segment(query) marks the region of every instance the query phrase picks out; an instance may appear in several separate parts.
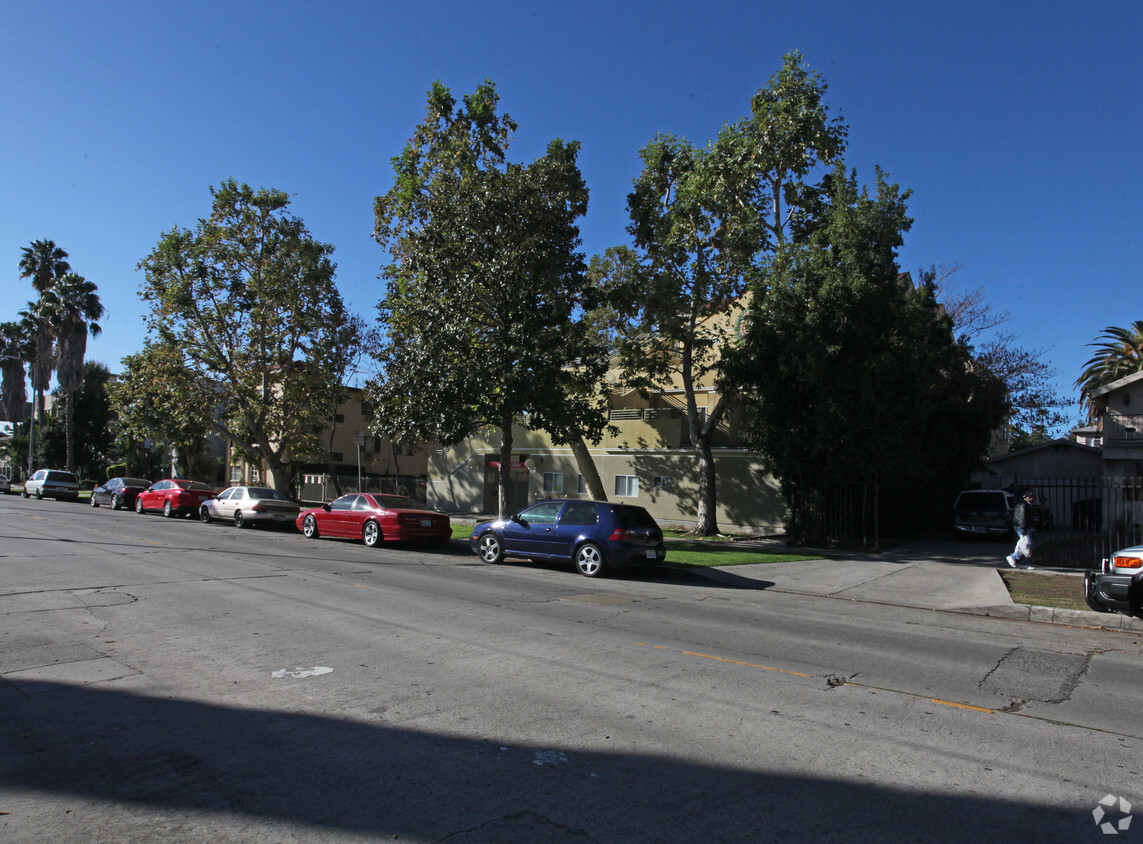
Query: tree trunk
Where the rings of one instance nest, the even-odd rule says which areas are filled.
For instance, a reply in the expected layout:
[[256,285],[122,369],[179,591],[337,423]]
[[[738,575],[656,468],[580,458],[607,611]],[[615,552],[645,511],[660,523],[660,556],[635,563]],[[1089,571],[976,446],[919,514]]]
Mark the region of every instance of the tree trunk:
[[506,519],[512,512],[512,506],[509,499],[512,467],[511,462],[512,447],[513,443],[512,422],[513,418],[511,413],[505,413],[501,421],[502,440],[500,452],[500,459],[498,493],[498,519]]
[[65,399],[65,432],[66,454],[66,469],[70,472],[75,472],[74,453],[73,420],[74,422],[73,409],[75,391],[64,393]]
[[717,493],[716,468],[710,443],[709,435],[703,435],[694,446],[698,460],[699,476],[699,496],[695,534],[702,536],[714,535],[718,533],[717,518]]
[[593,458],[585,441],[582,436],[575,436],[570,443],[572,451],[577,463],[580,474],[583,478],[589,494],[595,501],[607,501],[607,495]]

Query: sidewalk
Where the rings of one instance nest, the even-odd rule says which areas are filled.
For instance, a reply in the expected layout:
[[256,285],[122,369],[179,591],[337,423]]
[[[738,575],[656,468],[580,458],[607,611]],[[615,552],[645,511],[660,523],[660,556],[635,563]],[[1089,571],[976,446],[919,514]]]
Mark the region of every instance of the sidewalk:
[[[791,562],[690,570],[726,584],[745,579],[768,583],[767,590],[892,605],[1086,627],[1143,632],[1143,621],[1117,613],[1101,613],[1014,604],[997,570],[1002,568],[1006,545],[927,540],[902,546],[881,554],[848,554],[841,558],[836,552],[828,552],[832,558]],[[1036,570],[1082,578],[1084,572],[1071,569],[1045,568]],[[782,551],[791,550],[780,543],[762,541],[745,545]]]

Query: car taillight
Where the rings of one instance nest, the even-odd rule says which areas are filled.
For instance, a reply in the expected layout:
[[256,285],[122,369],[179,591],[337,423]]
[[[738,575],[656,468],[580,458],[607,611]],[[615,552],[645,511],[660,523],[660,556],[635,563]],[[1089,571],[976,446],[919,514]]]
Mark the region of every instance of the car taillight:
[[422,518],[414,514],[398,514],[398,523],[405,525],[419,525]]
[[256,512],[262,512],[268,509],[265,505],[261,503],[257,503],[250,508]]
[[1113,563],[1117,569],[1130,568],[1138,568],[1143,567],[1143,558],[1138,557],[1120,556],[1114,556]]
[[618,541],[620,542],[629,541],[631,534],[631,530],[621,528],[613,531],[608,541]]

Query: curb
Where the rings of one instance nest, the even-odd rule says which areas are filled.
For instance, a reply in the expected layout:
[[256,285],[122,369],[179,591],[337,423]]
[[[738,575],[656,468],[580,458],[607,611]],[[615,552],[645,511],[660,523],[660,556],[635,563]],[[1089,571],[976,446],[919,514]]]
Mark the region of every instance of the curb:
[[997,607],[967,608],[954,611],[970,614],[1079,627],[1143,633],[1143,620],[1117,613],[1101,613],[1031,605],[1014,604],[1010,607]]

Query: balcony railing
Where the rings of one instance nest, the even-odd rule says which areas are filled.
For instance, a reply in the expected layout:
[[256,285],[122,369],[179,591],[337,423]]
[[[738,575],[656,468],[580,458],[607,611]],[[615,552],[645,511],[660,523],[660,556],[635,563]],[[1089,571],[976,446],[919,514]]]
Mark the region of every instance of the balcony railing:
[[1143,414],[1126,414],[1116,411],[1109,411],[1104,418],[1103,441],[1104,445],[1129,443],[1134,444],[1143,444]]

